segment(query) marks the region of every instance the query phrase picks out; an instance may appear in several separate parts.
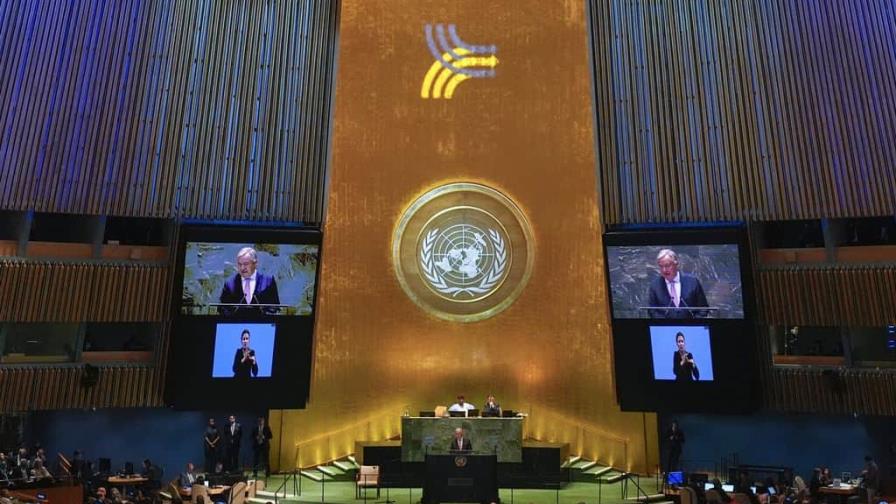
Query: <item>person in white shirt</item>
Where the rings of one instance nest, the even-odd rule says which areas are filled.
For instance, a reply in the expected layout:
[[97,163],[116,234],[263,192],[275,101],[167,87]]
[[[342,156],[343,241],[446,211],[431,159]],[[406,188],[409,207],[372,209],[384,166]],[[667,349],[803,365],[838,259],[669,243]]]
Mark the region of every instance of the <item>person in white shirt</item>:
[[457,402],[451,405],[448,410],[450,412],[464,412],[466,417],[466,415],[471,410],[477,409],[474,405],[465,401],[464,395],[457,395]]

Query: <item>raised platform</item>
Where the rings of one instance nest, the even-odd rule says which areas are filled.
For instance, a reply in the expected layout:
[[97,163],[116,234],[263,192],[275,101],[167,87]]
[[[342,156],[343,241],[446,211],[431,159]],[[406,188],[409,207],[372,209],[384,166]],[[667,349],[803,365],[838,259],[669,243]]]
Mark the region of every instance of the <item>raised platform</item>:
[[[569,443],[551,443],[532,441],[524,441],[522,447],[522,461],[518,463],[498,463],[498,485],[502,488],[554,489],[566,484],[569,480],[568,468],[563,467],[563,463],[569,458]],[[381,486],[393,488],[414,488],[423,486],[425,467],[423,462],[401,462],[401,441],[386,441],[382,442],[357,442],[355,452],[359,458],[358,462],[364,465],[380,465]]]

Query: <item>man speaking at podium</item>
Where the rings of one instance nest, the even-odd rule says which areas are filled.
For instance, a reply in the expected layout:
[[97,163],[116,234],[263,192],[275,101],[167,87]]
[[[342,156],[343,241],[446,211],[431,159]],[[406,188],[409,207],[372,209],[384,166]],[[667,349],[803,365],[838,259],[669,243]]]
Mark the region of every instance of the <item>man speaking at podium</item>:
[[[220,296],[220,303],[224,304],[267,305],[279,305],[280,301],[276,282],[273,276],[266,275],[257,271],[257,254],[254,248],[244,247],[237,252],[237,274],[227,280],[222,289]],[[228,315],[238,310],[246,310],[247,308],[232,306],[219,306],[217,311],[221,314]],[[265,306],[260,308],[260,313],[275,314],[281,309],[276,306]]]
[[689,309],[692,308],[709,306],[701,284],[697,278],[680,272],[678,255],[672,249],[661,249],[656,258],[660,276],[650,282],[649,297],[649,306],[654,307],[664,307],[664,309],[649,309],[650,318],[686,319],[706,317],[707,311]]
[[470,440],[464,436],[463,428],[459,427],[454,430],[454,437],[451,442],[449,447],[449,451],[472,451],[472,445]]

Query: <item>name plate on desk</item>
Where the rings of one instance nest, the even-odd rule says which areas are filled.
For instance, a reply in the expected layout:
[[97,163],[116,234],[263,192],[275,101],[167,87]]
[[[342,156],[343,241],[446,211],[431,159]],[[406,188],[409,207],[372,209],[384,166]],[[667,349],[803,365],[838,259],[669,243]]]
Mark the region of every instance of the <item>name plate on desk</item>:
[[458,427],[464,428],[465,436],[472,442],[472,450],[467,453],[474,455],[496,455],[498,463],[511,462],[522,462],[522,418],[452,418],[402,417],[402,427],[401,462],[424,462],[426,454],[451,454],[450,446],[454,438],[454,430]]

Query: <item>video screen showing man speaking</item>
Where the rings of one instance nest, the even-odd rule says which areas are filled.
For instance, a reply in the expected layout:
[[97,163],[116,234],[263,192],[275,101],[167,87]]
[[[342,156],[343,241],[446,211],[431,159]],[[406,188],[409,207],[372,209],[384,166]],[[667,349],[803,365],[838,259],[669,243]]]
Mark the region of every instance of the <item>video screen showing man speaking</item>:
[[319,247],[315,244],[187,242],[184,251],[184,265],[181,315],[221,315],[229,317],[288,315],[308,315],[312,314]]
[[734,244],[715,244],[711,245],[641,246],[607,246],[607,253],[613,318],[672,319],[681,320],[715,318],[740,319],[744,317],[743,298],[738,246]]

